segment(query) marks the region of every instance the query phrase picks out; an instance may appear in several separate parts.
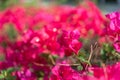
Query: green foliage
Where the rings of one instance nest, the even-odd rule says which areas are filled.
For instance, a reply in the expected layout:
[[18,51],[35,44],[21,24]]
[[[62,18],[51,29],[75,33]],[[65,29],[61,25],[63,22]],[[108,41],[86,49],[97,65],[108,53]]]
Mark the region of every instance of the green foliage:
[[2,79],[9,80],[15,80],[16,77],[12,75],[12,71],[13,72],[16,70],[13,68],[7,68],[9,69],[0,71],[0,80],[4,80]]
[[15,4],[20,0],[0,0],[0,10],[2,10]]
[[81,66],[77,66],[77,70],[79,70],[79,71],[83,70],[83,66],[79,65]]
[[120,56],[119,53],[116,52],[113,46],[107,43],[104,43],[103,45],[100,53],[101,53],[100,57],[103,63],[108,64],[112,64],[120,60]]
[[10,25],[7,30],[6,33],[8,36],[10,40],[14,40],[17,36],[18,33],[17,32],[12,25]]

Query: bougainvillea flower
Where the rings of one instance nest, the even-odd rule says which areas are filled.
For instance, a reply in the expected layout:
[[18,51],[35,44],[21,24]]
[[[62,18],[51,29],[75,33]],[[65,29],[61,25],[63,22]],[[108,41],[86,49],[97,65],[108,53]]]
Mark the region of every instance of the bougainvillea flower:
[[[35,80],[39,79],[48,80],[89,80],[105,80],[106,78],[103,68],[99,68],[93,67],[90,71],[94,73],[92,76],[88,75],[86,71],[83,70],[84,75],[83,73],[82,75],[80,71],[78,71],[65,62],[61,63],[57,63],[57,61],[61,60],[68,59],[70,58],[69,62],[79,62],[76,60],[71,61],[73,60],[71,58],[79,56],[77,54],[79,53],[82,46],[82,42],[80,42],[80,39],[86,40],[86,38],[99,36],[100,37],[103,31],[104,24],[105,20],[101,13],[95,5],[89,1],[86,1],[86,4],[84,4],[74,7],[76,6],[54,6],[47,9],[45,8],[46,9],[41,8],[36,10],[37,9],[21,8],[17,7],[13,8],[9,8],[0,12],[0,31],[1,29],[0,36],[0,52],[4,55],[4,59],[0,61],[0,70],[1,70],[5,71],[9,68],[13,68],[16,70],[13,72],[16,79],[17,80]],[[112,68],[106,67],[107,72],[109,76],[113,75],[110,79],[116,80],[120,77],[116,74],[118,74],[117,69],[119,70],[119,66],[115,64]],[[7,28],[10,27],[11,29],[11,25],[16,28],[12,28],[17,32],[17,34],[13,34],[11,30],[8,34],[7,36],[6,32],[3,36],[2,31],[2,30],[6,29],[6,25],[7,23]],[[115,31],[119,32],[119,20],[117,19],[113,20],[111,24],[115,23],[116,24],[117,22],[117,27],[110,27],[111,31]],[[10,39],[10,35],[15,35],[15,38]],[[119,49],[118,44],[114,46]],[[0,77],[1,79],[2,72],[0,71]],[[120,40],[116,38],[114,41]],[[6,75],[3,79],[4,80],[5,79],[6,80]],[[7,77],[9,77],[8,73]],[[113,30],[116,29],[118,30]],[[77,55],[72,55],[75,54]],[[114,70],[116,71],[111,71]],[[100,73],[95,73],[98,72]]]
[[82,45],[78,40],[80,36],[80,33],[79,32],[75,30],[76,31],[63,31],[63,32],[60,38],[60,45],[63,46],[64,51],[65,49],[65,54],[66,56],[70,55],[74,52],[76,54],[78,54],[78,52]]
[[80,76],[80,75],[77,71],[73,70],[70,66],[65,64],[64,62],[62,65],[62,66],[58,64],[58,65],[55,66],[52,70],[52,74],[50,78],[50,80],[60,80],[64,79],[65,80],[83,80]]
[[37,80],[36,76],[35,76],[31,70],[27,68],[22,68],[22,70],[16,72],[16,74],[17,78],[15,79],[20,80]]
[[14,27],[15,25],[15,28],[19,31],[24,29],[22,28],[25,28],[26,21],[24,8],[19,8],[15,10],[11,10],[9,9],[4,12],[3,13],[0,18],[0,27],[3,27],[5,25],[3,24],[9,23],[13,25]]
[[120,46],[120,43],[119,45],[120,39],[120,35],[119,37],[120,31],[120,21],[119,16],[120,18],[120,12],[114,12],[112,13],[106,15],[106,16],[110,22],[109,23],[111,24],[107,24],[107,25],[105,29],[105,33],[108,35],[112,42],[114,47],[116,50],[116,51],[120,52],[120,48],[119,50]]
[[106,27],[106,29],[108,32],[107,33],[111,35],[118,34],[120,30],[120,26],[119,28],[120,23],[119,16],[120,18],[120,13],[118,12],[112,12],[114,13],[107,14],[106,17],[110,20],[110,24]]

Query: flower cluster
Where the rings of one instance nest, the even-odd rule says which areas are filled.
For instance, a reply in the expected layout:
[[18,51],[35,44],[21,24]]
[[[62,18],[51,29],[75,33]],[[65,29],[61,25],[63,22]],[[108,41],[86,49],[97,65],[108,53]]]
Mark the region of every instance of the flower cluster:
[[[103,34],[105,30],[108,35],[112,36],[112,38],[116,40],[116,36],[119,43],[119,13],[115,13],[111,15],[107,15],[111,20],[110,26],[108,26],[104,29],[105,23],[106,25],[106,20],[99,10],[95,5],[95,4],[89,1],[85,1],[84,3],[79,5],[80,6],[50,6],[50,8],[38,8],[40,9],[33,8],[29,8],[27,9],[23,7],[17,7],[19,6],[9,8],[0,12],[0,79],[4,80],[118,80],[119,78],[118,74],[120,73],[119,69],[120,67],[120,63],[115,64],[111,66],[93,67],[91,62],[90,61],[91,58],[87,55],[92,55],[93,51],[91,46],[91,53],[89,44],[92,45],[99,37],[100,39]],[[105,53],[110,52],[105,49],[106,50],[102,49],[104,54]],[[117,44],[115,48],[119,48],[119,44],[117,42]],[[89,42],[87,42],[91,40],[89,39],[94,39],[93,41]],[[87,60],[88,56],[90,58]]]
[[120,63],[117,63],[111,66],[104,66],[100,68],[101,67],[89,67],[88,73],[83,72],[83,73],[78,72],[80,71],[75,71],[75,70],[71,68],[69,64],[67,66],[64,62],[62,66],[59,64],[56,65],[52,70],[52,74],[50,78],[50,80],[63,80],[61,79],[68,80],[119,80],[120,78],[120,76],[118,75],[120,72]]
[[107,14],[106,17],[110,20],[109,25],[108,23],[106,29],[105,27],[105,32],[108,36],[109,35],[110,38],[113,42],[114,48],[115,46],[116,51],[120,52],[120,43],[119,45],[120,38],[120,34],[119,36],[120,32],[120,29],[119,24],[120,26],[120,21],[119,16],[120,18],[120,13],[118,12],[112,12],[114,13]]

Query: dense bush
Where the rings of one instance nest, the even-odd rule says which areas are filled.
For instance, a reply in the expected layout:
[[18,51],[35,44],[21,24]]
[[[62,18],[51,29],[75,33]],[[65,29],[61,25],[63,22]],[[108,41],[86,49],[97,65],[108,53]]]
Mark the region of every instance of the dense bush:
[[101,14],[100,10],[95,6],[95,4],[89,1],[87,1],[82,3],[78,6],[70,6],[66,5],[62,6],[50,6],[46,8],[26,8],[17,6],[8,8],[0,12],[0,69],[0,79],[5,80],[119,80],[120,78],[119,73],[120,75],[120,65],[119,61],[120,57],[119,52],[120,52],[119,35],[119,19],[120,13],[118,12],[112,13],[105,16]]

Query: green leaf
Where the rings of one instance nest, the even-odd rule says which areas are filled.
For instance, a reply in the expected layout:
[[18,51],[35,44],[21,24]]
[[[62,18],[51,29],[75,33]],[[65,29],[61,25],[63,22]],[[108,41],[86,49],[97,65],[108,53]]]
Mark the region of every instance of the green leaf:
[[7,73],[11,73],[16,70],[13,68],[8,68],[7,71]]
[[93,72],[88,72],[88,75],[93,76]]
[[83,62],[87,62],[87,60],[82,56],[80,56],[79,59]]
[[1,73],[2,74],[5,76],[7,76],[7,71],[6,70],[2,70]]
[[37,80],[43,80],[43,78],[41,77]]
[[10,76],[12,75],[8,76],[4,79],[7,80],[16,80],[16,77],[14,76]]
[[83,68],[80,64],[80,66],[77,66],[77,70],[83,70]]
[[0,80],[5,78],[3,74],[0,74]]

